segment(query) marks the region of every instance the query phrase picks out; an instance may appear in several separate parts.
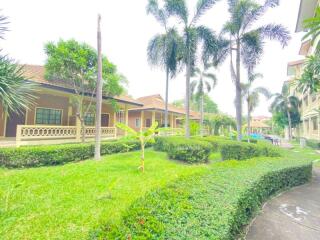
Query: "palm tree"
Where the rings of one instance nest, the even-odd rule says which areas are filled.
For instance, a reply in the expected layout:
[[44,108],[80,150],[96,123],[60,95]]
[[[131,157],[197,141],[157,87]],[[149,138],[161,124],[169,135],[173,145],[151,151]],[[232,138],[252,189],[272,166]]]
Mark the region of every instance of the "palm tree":
[[194,72],[194,76],[198,79],[191,82],[191,91],[195,96],[196,98],[200,99],[200,131],[201,137],[203,133],[204,107],[204,95],[209,92],[215,87],[217,83],[217,79],[215,75],[211,73],[207,72],[209,66],[205,66],[202,72],[199,68],[195,68]]
[[271,110],[277,112],[283,112],[287,114],[288,120],[288,130],[289,140],[291,140],[292,136],[292,129],[291,112],[297,112],[298,110],[297,111],[299,104],[299,100],[296,96],[290,95],[289,87],[286,83],[282,88],[282,92],[274,95],[275,97],[271,105]]
[[[242,92],[245,97],[247,105],[247,135],[250,136],[251,132],[250,133],[251,114],[254,110],[259,104],[260,96],[261,95],[268,99],[271,97],[271,94],[267,88],[261,87],[252,88],[253,83],[256,79],[264,77],[259,73],[250,73],[249,71],[248,76],[248,83],[242,85]],[[249,137],[248,136],[248,141],[250,141]]]
[[4,37],[4,33],[8,30],[6,26],[8,24],[7,19],[7,17],[2,15],[0,15],[0,39],[3,39]]
[[150,40],[147,51],[148,59],[150,64],[155,66],[159,66],[165,69],[166,75],[166,81],[165,104],[165,127],[168,127],[168,106],[169,84],[169,78],[174,78],[177,73],[179,69],[179,63],[181,59],[182,41],[176,29],[168,27],[168,20],[169,16],[165,9],[160,9],[157,0],[149,0],[147,7],[147,13],[152,14],[155,18],[161,25],[164,29],[165,33],[156,35]]
[[[223,32],[227,34],[230,41],[230,46],[229,50],[230,54],[230,58],[231,76],[235,83],[236,91],[236,110],[237,126],[238,140],[241,141],[242,110],[241,78],[240,74],[241,64],[241,60],[246,68],[252,70],[253,66],[257,65],[261,58],[265,39],[275,40],[279,41],[284,48],[288,43],[290,36],[288,30],[281,25],[275,24],[270,24],[264,25],[254,28],[253,25],[265,14],[268,9],[279,5],[279,0],[265,0],[265,3],[261,5],[254,0],[228,0],[230,16],[230,20],[224,25]],[[235,66],[234,68],[233,57],[235,51]]]
[[211,46],[215,45],[217,39],[213,32],[208,28],[202,25],[198,24],[199,20],[205,13],[208,10],[218,1],[216,0],[198,0],[196,7],[195,12],[192,16],[189,13],[187,6],[186,0],[165,0],[165,8],[169,15],[175,17],[182,23],[183,27],[183,40],[184,46],[183,53],[183,60],[186,67],[186,86],[185,105],[186,117],[185,126],[186,138],[190,137],[190,128],[189,124],[190,108],[190,80],[192,72],[195,67],[197,50],[202,42],[203,43],[202,47],[206,50],[206,46],[212,45]]
[[19,66],[10,59],[4,56],[0,56],[0,104],[3,108],[6,114],[13,112],[19,113],[29,108],[30,104],[32,104],[34,99],[35,99],[33,91],[35,90],[36,85],[32,83],[26,81],[24,75],[23,66]]
[[[0,105],[2,105],[4,112],[8,114],[12,112],[18,113],[23,111],[28,108],[35,98],[33,93],[32,93],[35,89],[35,84],[30,83],[25,81],[23,74],[23,66],[19,66],[6,56],[0,56]],[[0,39],[4,39],[4,34],[7,30],[7,17],[0,15]]]
[[320,58],[319,54],[315,54],[315,55],[307,57],[307,58],[302,75],[301,75],[300,79],[297,79],[297,89],[304,94],[308,92],[309,93],[315,93],[319,91],[320,87]]
[[312,38],[312,42],[313,42],[317,39],[320,34],[320,7],[318,6],[316,10],[315,16],[311,18],[304,21],[304,28],[308,30],[308,31],[303,38],[303,40],[304,40],[310,37]]

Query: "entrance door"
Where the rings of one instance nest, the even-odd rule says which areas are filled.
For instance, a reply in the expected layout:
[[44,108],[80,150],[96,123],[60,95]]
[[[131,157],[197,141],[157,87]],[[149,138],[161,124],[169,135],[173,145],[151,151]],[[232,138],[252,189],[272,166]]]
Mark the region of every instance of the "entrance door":
[[101,114],[101,126],[104,127],[109,127],[109,114]]
[[16,137],[16,133],[17,125],[24,125],[25,123],[25,111],[21,113],[10,113],[8,117],[7,116],[6,128],[6,132],[5,136],[8,137]]

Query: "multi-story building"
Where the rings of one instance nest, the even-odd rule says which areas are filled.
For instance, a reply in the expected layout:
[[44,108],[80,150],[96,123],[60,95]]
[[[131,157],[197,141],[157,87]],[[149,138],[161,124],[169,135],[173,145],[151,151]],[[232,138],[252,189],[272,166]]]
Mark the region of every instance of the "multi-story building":
[[[289,62],[287,68],[287,74],[289,79],[283,84],[289,84],[290,94],[296,96],[300,101],[299,107],[299,111],[301,115],[301,124],[295,129],[294,134],[298,137],[303,137],[309,139],[315,139],[320,140],[320,94],[311,94],[307,92],[303,94],[297,90],[297,81],[301,76],[305,62],[306,57],[314,54],[319,40],[318,38],[316,41],[307,40],[301,43],[299,54],[304,58],[297,61]],[[304,31],[304,21],[314,16],[317,6],[319,6],[319,0],[301,0],[300,5],[296,28],[296,32]]]

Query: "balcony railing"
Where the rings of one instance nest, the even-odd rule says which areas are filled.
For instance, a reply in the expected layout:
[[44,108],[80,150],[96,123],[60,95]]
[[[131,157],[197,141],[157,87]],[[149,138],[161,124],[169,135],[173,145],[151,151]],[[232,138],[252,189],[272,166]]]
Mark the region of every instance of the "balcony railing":
[[[17,146],[23,145],[34,144],[38,145],[50,143],[78,142],[80,141],[83,133],[83,129],[79,129],[75,126],[58,126],[36,125],[18,125],[17,128],[16,138],[16,142]],[[117,131],[115,127],[101,127],[101,135],[102,139],[111,139],[117,137]],[[93,138],[96,132],[95,127],[84,127],[85,134],[85,138]]]

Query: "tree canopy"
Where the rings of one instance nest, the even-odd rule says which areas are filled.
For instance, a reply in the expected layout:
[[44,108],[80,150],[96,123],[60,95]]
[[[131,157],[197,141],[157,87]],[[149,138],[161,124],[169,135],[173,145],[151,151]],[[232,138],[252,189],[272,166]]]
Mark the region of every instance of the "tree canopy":
[[[204,94],[204,113],[217,113],[219,112],[218,105],[212,100],[208,94]],[[199,112],[200,110],[200,99],[193,95],[191,98],[191,102],[190,106],[193,111],[195,111]],[[185,101],[184,99],[180,99],[173,102],[173,106],[174,105],[178,107],[184,107],[184,103]]]
[[[97,51],[86,43],[80,43],[75,40],[61,40],[56,43],[50,42],[45,45],[45,51],[48,57],[45,66],[45,75],[48,80],[55,81],[60,81],[69,86],[73,87],[77,94],[82,94],[82,91],[87,91],[90,93],[94,91],[97,77]],[[125,83],[125,77],[118,73],[116,66],[108,60],[106,56],[103,56],[102,65],[103,72],[102,76],[103,80],[103,92],[105,95],[112,96],[121,94],[124,90],[123,83]]]

